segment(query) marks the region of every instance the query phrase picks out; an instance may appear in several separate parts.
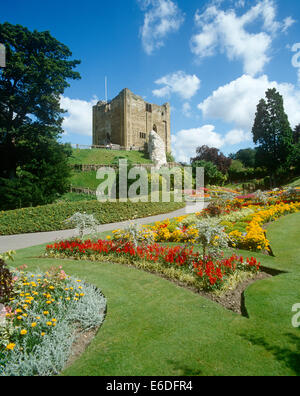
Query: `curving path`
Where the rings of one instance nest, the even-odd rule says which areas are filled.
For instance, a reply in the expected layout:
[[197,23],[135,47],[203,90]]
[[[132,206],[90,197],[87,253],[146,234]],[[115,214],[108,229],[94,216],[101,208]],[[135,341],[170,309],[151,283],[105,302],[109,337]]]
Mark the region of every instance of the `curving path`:
[[[78,235],[76,229],[72,229],[70,230],[65,230],[46,232],[41,232],[4,236],[0,236],[0,253],[2,253],[11,250],[16,250],[34,246],[46,243],[50,243],[56,240],[71,238]],[[133,223],[143,225],[158,221],[162,221],[166,219],[184,215],[203,209],[209,203],[200,204],[204,207],[195,206],[195,204],[189,204],[184,208],[168,213],[132,220]],[[126,227],[129,223],[128,219],[127,221],[105,224],[98,227],[98,232],[104,232]]]

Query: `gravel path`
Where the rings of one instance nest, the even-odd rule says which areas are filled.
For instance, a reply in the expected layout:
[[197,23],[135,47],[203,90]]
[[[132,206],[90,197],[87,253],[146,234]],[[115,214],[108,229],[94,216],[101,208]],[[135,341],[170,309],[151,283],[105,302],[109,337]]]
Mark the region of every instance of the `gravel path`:
[[[46,232],[42,232],[4,236],[0,236],[0,253],[2,253],[11,250],[16,250],[46,243],[50,243],[56,240],[70,238],[78,235],[76,230],[72,229],[73,230],[65,230]],[[133,220],[132,222],[142,225],[175,217],[180,216],[199,211],[207,204],[197,204],[188,204],[185,208],[172,212],[164,214]],[[98,229],[99,232],[111,231],[117,229],[126,227],[130,223],[128,221],[114,223],[101,225]]]

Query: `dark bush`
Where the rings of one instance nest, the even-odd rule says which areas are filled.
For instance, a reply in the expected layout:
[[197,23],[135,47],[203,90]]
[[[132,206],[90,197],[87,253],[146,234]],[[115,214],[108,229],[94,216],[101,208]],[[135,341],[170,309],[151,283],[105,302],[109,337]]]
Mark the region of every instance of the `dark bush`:
[[217,202],[211,202],[207,207],[205,212],[207,216],[214,217],[220,216],[223,212],[223,208],[221,204]]
[[12,274],[8,268],[7,267],[5,263],[1,258],[0,260],[0,303],[4,303],[8,301],[12,294],[13,290],[13,278]]

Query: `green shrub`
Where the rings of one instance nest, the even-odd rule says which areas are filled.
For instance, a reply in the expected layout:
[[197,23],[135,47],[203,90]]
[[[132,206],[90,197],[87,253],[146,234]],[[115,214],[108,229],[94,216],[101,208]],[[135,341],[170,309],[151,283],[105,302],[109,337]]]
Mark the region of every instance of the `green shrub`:
[[88,214],[93,214],[100,224],[104,224],[122,221],[130,219],[146,217],[163,213],[167,213],[184,207],[184,203],[177,203],[173,202],[167,203],[133,203],[129,202],[121,203],[113,203],[109,202],[101,203],[97,201],[81,201],[77,202],[64,202],[42,206],[12,210],[13,211],[0,212],[0,235],[8,235],[59,230],[70,228],[64,221],[77,212],[85,212]]

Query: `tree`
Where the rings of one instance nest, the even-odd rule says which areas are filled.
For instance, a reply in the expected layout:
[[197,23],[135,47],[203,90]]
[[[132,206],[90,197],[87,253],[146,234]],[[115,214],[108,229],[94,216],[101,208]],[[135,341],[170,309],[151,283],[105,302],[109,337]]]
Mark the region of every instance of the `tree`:
[[[66,46],[58,41],[47,32],[29,31],[26,27],[5,23],[0,25],[0,41],[6,46],[6,68],[0,70],[0,177],[4,179],[18,179],[21,171],[26,171],[36,182],[43,194],[48,194],[47,189],[42,186],[46,177],[48,181],[54,174],[55,163],[54,159],[56,149],[64,156],[69,152],[65,147],[55,144],[62,131],[61,127],[64,110],[60,108],[60,98],[64,91],[69,86],[68,79],[79,79],[81,75],[73,70],[81,61],[68,59],[73,55]],[[41,153],[41,148],[48,146],[47,150]],[[48,164],[52,171],[51,176],[47,168]],[[53,195],[52,188],[50,195]],[[42,173],[43,168],[46,173]],[[68,172],[63,173],[67,176]]]
[[[71,171],[67,158],[71,155],[72,151],[71,147],[67,144],[63,145],[53,139],[43,138],[40,137],[39,141],[24,141],[18,149],[24,155],[24,163],[22,167],[18,167],[16,171],[16,177],[12,178],[0,178],[0,189],[1,195],[0,210],[7,210],[24,207],[33,206],[51,203],[69,189],[69,179]],[[34,157],[31,155],[34,150]]]
[[223,184],[225,180],[225,176],[218,170],[217,166],[210,161],[198,160],[200,161],[194,161],[192,165],[193,169],[194,177],[196,176],[196,170],[194,170],[198,167],[200,167],[204,168],[204,181],[205,185],[221,185]]
[[293,135],[293,140],[295,144],[296,144],[300,143],[300,124],[299,124],[294,128]]
[[283,170],[287,170],[289,165],[289,159],[293,149],[293,134],[286,114],[284,110],[283,99],[276,89],[269,89],[266,93],[266,99],[261,99],[258,105],[254,124],[252,130],[254,143],[258,145],[256,157],[257,165],[260,166],[265,166],[269,172],[273,183],[274,183],[276,174],[279,169]]
[[253,168],[255,167],[255,163],[256,149],[250,148],[245,148],[247,149],[242,149],[237,152],[232,159],[237,160],[238,160],[247,168]]
[[204,161],[211,162],[215,165],[217,166],[218,170],[224,174],[226,174],[230,166],[232,161],[231,159],[226,157],[219,149],[215,148],[211,148],[205,145],[202,146],[197,148],[196,151],[197,156],[195,158],[191,158],[191,164],[192,164],[197,161]]

